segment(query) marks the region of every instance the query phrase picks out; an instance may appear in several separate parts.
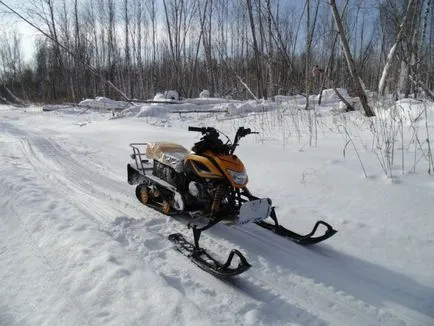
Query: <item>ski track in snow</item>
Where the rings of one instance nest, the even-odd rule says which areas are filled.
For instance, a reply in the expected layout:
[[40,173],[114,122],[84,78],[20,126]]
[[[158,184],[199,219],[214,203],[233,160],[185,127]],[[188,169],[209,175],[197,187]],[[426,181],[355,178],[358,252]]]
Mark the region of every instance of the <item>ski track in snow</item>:
[[[7,123],[1,123],[0,127],[8,132],[20,146],[23,155],[35,173],[45,180],[45,185],[57,192],[60,198],[65,198],[75,207],[84,213],[82,219],[74,220],[65,216],[64,224],[85,231],[95,225],[124,247],[129,255],[150,266],[172,287],[212,318],[213,324],[227,324],[229,320],[234,324],[277,325],[285,324],[314,325],[430,325],[434,312],[429,313],[432,302],[423,301],[434,295],[432,289],[425,289],[403,276],[340,253],[329,245],[304,248],[272,234],[253,225],[233,228],[219,224],[202,237],[202,244],[212,252],[226,254],[234,247],[246,253],[249,261],[254,266],[243,275],[229,280],[218,280],[202,271],[176,252],[166,238],[169,233],[181,232],[190,236],[185,221],[180,223],[141,205],[135,198],[134,188],[115,176],[120,171],[114,171],[103,161],[95,162],[96,154],[90,161],[89,156],[71,152],[53,138],[45,138],[40,135],[28,133]],[[41,268],[45,269],[47,278],[56,279],[62,268],[50,266],[52,257],[35,249],[35,256],[40,256]],[[68,315],[82,311],[86,302],[67,294],[68,301],[61,309],[67,320]],[[36,236],[51,231],[42,229],[32,235],[33,230],[25,229],[27,233],[20,236],[27,239],[27,245],[39,248],[33,243]],[[17,164],[17,168],[30,169],[25,164],[19,165],[20,158],[10,158]],[[9,206],[12,215],[17,217],[18,224],[20,212]],[[89,323],[89,317],[83,314],[81,318],[84,325]],[[1,245],[0,254],[6,252],[8,248]],[[57,283],[65,282],[57,278]]]
[[[125,324],[168,324],[176,319],[179,324],[211,325],[209,318],[199,319],[199,309],[192,301],[173,291],[166,291],[163,280],[155,279],[147,273],[143,279],[140,272],[130,261],[124,264],[116,246],[109,243],[101,249],[101,238],[107,238],[101,230],[101,226],[107,224],[117,211],[105,205],[96,198],[90,198],[80,186],[88,186],[87,182],[79,183],[77,180],[85,180],[81,174],[83,170],[79,164],[55,165],[59,150],[51,143],[35,136],[35,144],[28,138],[26,133],[20,133],[15,129],[9,129],[17,139],[11,146],[15,149],[13,157],[8,158],[13,161],[13,168],[19,171],[10,175],[17,176],[14,181],[7,178],[1,178],[2,190],[13,192],[23,200],[29,200],[38,205],[41,213],[31,214],[15,200],[2,202],[1,206],[11,220],[15,221],[16,227],[7,227],[3,232],[26,233],[17,237],[27,240],[21,247],[29,243],[35,254],[30,257],[32,266],[43,266],[35,271],[30,271],[24,267],[19,279],[29,279],[23,285],[32,284],[32,278],[37,277],[36,288],[25,289],[30,293],[26,302],[18,302],[4,310],[12,310],[15,315],[23,315],[22,320],[11,320],[9,316],[0,316],[0,321],[5,320],[5,325],[39,324],[58,325],[90,325],[101,324],[108,325],[112,323],[112,311],[119,309],[124,314],[122,319]],[[168,315],[161,315],[148,310],[154,306],[156,313],[163,303],[167,304]],[[119,284],[126,277],[135,288],[129,288],[127,283],[121,288],[123,292],[117,293]],[[43,320],[35,320],[28,311],[37,311]],[[64,218],[60,219],[52,211],[61,207]],[[98,301],[90,302],[86,299],[94,293]],[[64,176],[75,175],[77,184],[71,183],[71,179]],[[58,308],[50,306],[51,299],[58,304]],[[182,306],[192,306],[184,312],[179,308]],[[145,306],[149,313],[141,311],[140,306]],[[62,234],[64,238],[53,237],[57,233]],[[152,295],[146,295],[145,289],[149,289]],[[8,278],[14,280],[14,275],[7,274]],[[42,153],[36,144],[42,144]],[[79,234],[88,234],[81,239]],[[46,285],[42,290],[38,284]],[[68,168],[72,168],[71,172],[65,173]],[[88,238],[96,238],[89,243]],[[12,286],[20,288],[20,283]],[[71,243],[75,238],[77,243]],[[33,297],[35,291],[38,296]]]

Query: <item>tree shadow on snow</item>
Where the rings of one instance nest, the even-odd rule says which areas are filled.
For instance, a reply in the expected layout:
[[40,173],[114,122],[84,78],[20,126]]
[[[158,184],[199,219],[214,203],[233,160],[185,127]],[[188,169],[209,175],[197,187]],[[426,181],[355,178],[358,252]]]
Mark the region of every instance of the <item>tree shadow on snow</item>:
[[[261,320],[252,320],[249,322],[253,324],[278,325],[289,323],[294,323],[302,325],[309,325],[322,326],[329,325],[329,323],[312,314],[308,311],[298,307],[290,302],[291,300],[279,294],[268,288],[266,285],[253,281],[247,277],[237,277],[226,280],[227,283],[241,291],[242,293],[259,302],[264,303],[258,308],[255,304],[255,308],[250,311],[257,311],[256,318]],[[242,311],[240,313],[246,315],[247,311]]]
[[[406,316],[412,320],[423,319],[423,324],[427,324],[427,319],[432,319],[434,326],[434,288],[420,284],[410,277],[387,268],[338,251],[326,243],[305,247],[299,245],[273,234],[254,225],[248,225],[241,227],[230,227],[222,225],[216,225],[203,234],[203,238],[210,234],[216,239],[226,240],[236,245],[245,253],[252,268],[240,277],[234,278],[226,281],[254,299],[266,303],[261,309],[261,315],[266,316],[268,321],[272,320],[278,321],[286,318],[306,324],[322,325],[326,322],[291,303],[292,295],[291,282],[285,282],[276,294],[272,288],[267,288],[262,281],[266,281],[265,276],[255,281],[255,276],[270,271],[270,277],[276,276],[279,280],[273,282],[283,282],[293,274],[298,275],[304,279],[309,279],[316,283],[320,283],[330,290],[336,293],[341,292],[365,303],[392,313]],[[176,218],[177,222],[187,225],[189,221],[182,218]],[[413,312],[417,312],[426,317],[421,317]],[[186,229],[185,234],[192,238]],[[248,274],[253,275],[251,279]]]
[[[382,266],[368,262],[338,251],[329,245],[324,244],[305,249],[312,260],[317,260],[321,267],[320,270],[325,270],[325,273],[314,271],[303,271],[316,280],[331,285],[338,290],[343,291],[367,303],[380,307],[388,303],[393,303],[398,305],[420,313],[434,319],[434,288],[423,285],[410,277]],[[402,311],[404,315],[407,313]]]
[[6,325],[10,326],[17,325],[22,325],[22,321],[20,322],[17,321],[12,314],[8,312],[9,309],[5,306],[1,304],[0,305],[0,325]]
[[[434,319],[434,288],[422,285],[410,277],[387,268],[338,251],[326,244],[319,244],[307,247],[303,247],[255,226],[251,225],[240,228],[229,228],[222,226],[218,226],[212,229],[210,233],[239,245],[246,254],[254,272],[255,268],[261,269],[265,259],[267,267],[270,271],[286,275],[295,274],[323,284],[327,287],[332,287],[335,292],[341,291],[368,304],[387,311],[392,307],[393,312],[397,312],[412,319],[420,319],[414,311],[427,317],[422,320]],[[286,290],[291,294],[291,289]]]

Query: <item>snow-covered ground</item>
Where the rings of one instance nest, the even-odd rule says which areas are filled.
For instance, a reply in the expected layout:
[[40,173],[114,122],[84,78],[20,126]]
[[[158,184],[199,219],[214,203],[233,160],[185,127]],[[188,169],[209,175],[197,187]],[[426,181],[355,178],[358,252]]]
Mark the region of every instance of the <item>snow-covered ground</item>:
[[[434,325],[434,179],[429,174],[427,134],[434,134],[434,104],[420,100],[404,100],[384,106],[378,118],[368,120],[356,112],[342,114],[332,93],[326,92],[323,105],[314,111],[297,110],[305,104],[300,97],[280,97],[273,103],[242,102],[219,99],[194,99],[172,104],[147,104],[112,113],[104,110],[124,108],[123,103],[90,109],[97,102],[110,102],[101,98],[84,102],[86,108],[72,107],[43,112],[41,106],[19,109],[0,105],[0,325],[423,325]],[[250,127],[261,134],[244,138],[236,151],[248,169],[250,189],[255,195],[272,198],[282,224],[301,233],[307,233],[320,217],[340,231],[326,242],[310,247],[302,247],[251,224],[241,227],[215,226],[201,238],[201,244],[212,252],[223,257],[234,247],[243,252],[253,267],[245,273],[230,280],[219,280],[201,270],[175,251],[167,236],[174,232],[190,233],[186,225],[141,205],[126,180],[126,170],[131,142],[163,140],[178,142],[189,149],[200,135],[186,131],[189,125],[216,127],[232,137],[238,126]],[[172,110],[213,110],[227,112],[171,114]]]

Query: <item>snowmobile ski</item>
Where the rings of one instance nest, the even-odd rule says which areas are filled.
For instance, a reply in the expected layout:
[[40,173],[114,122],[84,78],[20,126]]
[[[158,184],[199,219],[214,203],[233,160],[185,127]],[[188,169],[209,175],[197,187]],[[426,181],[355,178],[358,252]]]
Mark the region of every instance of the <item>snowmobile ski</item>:
[[[270,218],[274,220],[274,225],[270,223],[262,221],[256,222],[256,224],[275,233],[276,234],[289,239],[301,245],[310,245],[318,243],[323,241],[329,238],[334,235],[337,231],[333,229],[331,225],[321,220],[316,222],[311,232],[305,235],[302,235],[288,229],[278,224],[276,214],[273,207],[270,214]],[[321,224],[327,228],[324,234],[320,236],[314,236],[317,230]]]
[[[221,263],[206,252],[204,248],[197,247],[192,243],[185,239],[182,233],[176,233],[169,235],[168,239],[175,244],[177,250],[184,255],[189,258],[192,262],[205,271],[218,278],[226,278],[238,275],[248,270],[251,266],[241,252],[235,249],[231,251],[225,263]],[[235,268],[230,266],[235,256],[239,257],[239,264]]]

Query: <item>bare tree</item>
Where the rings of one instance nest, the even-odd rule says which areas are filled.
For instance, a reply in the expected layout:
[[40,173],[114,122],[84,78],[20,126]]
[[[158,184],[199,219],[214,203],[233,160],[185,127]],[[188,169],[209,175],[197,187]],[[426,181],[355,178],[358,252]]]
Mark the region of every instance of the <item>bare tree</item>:
[[186,53],[187,39],[192,20],[195,16],[196,12],[196,4],[194,1],[186,0],[163,0],[164,11],[166,24],[166,28],[168,35],[169,48],[171,67],[170,66],[171,72],[171,87],[175,88],[182,92],[184,91],[184,79],[182,75],[184,67],[184,57]]
[[214,96],[216,89],[215,76],[213,64],[212,49],[212,36],[213,30],[212,26],[213,8],[213,0],[206,0],[203,9],[203,13],[200,24],[201,24],[200,37],[199,37],[202,41],[205,57],[205,63],[207,75],[207,84],[212,96]]
[[129,4],[128,0],[124,0],[123,7],[124,17],[124,33],[125,37],[124,42],[125,43],[124,48],[125,53],[124,54],[124,65],[123,69],[125,74],[123,79],[124,81],[124,89],[127,95],[130,96],[132,95],[131,82],[131,77],[132,79],[131,72],[132,64],[131,59],[130,36],[130,23]]
[[[311,54],[312,35],[311,30],[311,19],[310,0],[306,0],[306,31],[307,35],[306,40],[306,50],[305,71],[305,75],[306,105],[306,109],[310,109],[309,108],[310,85],[310,76]],[[310,125],[311,127],[311,122]]]
[[151,24],[152,36],[151,41],[152,39],[151,50],[152,54],[151,63],[151,71],[152,79],[151,77],[152,82],[151,86],[152,94],[156,94],[159,87],[158,83],[157,72],[157,27],[156,22],[157,10],[155,4],[155,0],[150,0],[145,3],[148,13]]
[[273,96],[274,92],[274,73],[273,69],[274,51],[273,30],[272,26],[273,18],[271,5],[271,1],[270,0],[266,0],[267,14],[267,19],[268,41],[268,51],[266,63],[267,63],[268,79],[268,90],[267,92],[269,97]]
[[384,67],[379,83],[378,87],[378,91],[380,95],[384,95],[386,85],[386,81],[391,68],[394,57],[398,47],[404,35],[405,29],[409,20],[410,15],[409,14],[413,5],[416,0],[409,0],[408,4],[407,9],[402,20],[399,31],[396,38],[395,42],[389,51]]
[[336,0],[328,0],[331,7],[335,23],[340,37],[341,43],[350,74],[354,83],[357,95],[366,114],[368,117],[376,115],[368,103],[366,94],[363,88],[359,77],[357,73],[356,69],[349,46],[346,35],[336,4]]
[[[26,68],[16,70],[14,81],[9,78],[11,69],[2,67],[10,58],[3,48],[3,60],[0,64],[0,78],[7,79],[9,89],[23,89],[25,79],[27,93],[39,100],[63,101],[98,95],[116,97],[124,91],[132,96],[142,98],[162,90],[175,89],[186,96],[195,96],[205,87],[214,94],[229,95],[242,99],[254,96],[264,98],[277,94],[311,93],[326,87],[349,88],[356,91],[365,110],[367,104],[362,79],[371,88],[377,88],[384,66],[389,67],[388,54],[396,40],[408,0],[377,0],[379,11],[372,10],[367,14],[368,4],[359,0],[345,1],[350,9],[345,16],[336,10],[342,26],[335,22],[334,11],[323,5],[323,1],[304,1],[304,7],[288,1],[254,0],[231,1],[227,0],[163,0],[160,11],[157,0],[73,0],[32,0],[24,5],[27,20],[47,35],[47,40],[39,42],[33,59]],[[434,30],[432,0],[412,0],[413,6],[404,31],[390,65],[386,84],[397,88],[400,69],[405,93],[415,93],[424,83],[426,91],[433,88],[434,55],[432,49]],[[312,77],[312,68],[317,64],[326,71],[322,74]],[[335,46],[337,37],[333,25],[337,26],[342,47]],[[375,26],[368,28],[367,17]],[[113,87],[113,83],[121,86],[121,90]],[[4,2],[0,0],[0,5],[6,8]]]
[[246,0],[249,18],[251,32],[252,38],[254,55],[256,75],[257,81],[257,96],[261,99],[264,95],[264,89],[262,72],[261,63],[262,62],[261,58],[261,54],[259,50],[256,33],[256,28],[254,19],[252,1],[250,0]]

